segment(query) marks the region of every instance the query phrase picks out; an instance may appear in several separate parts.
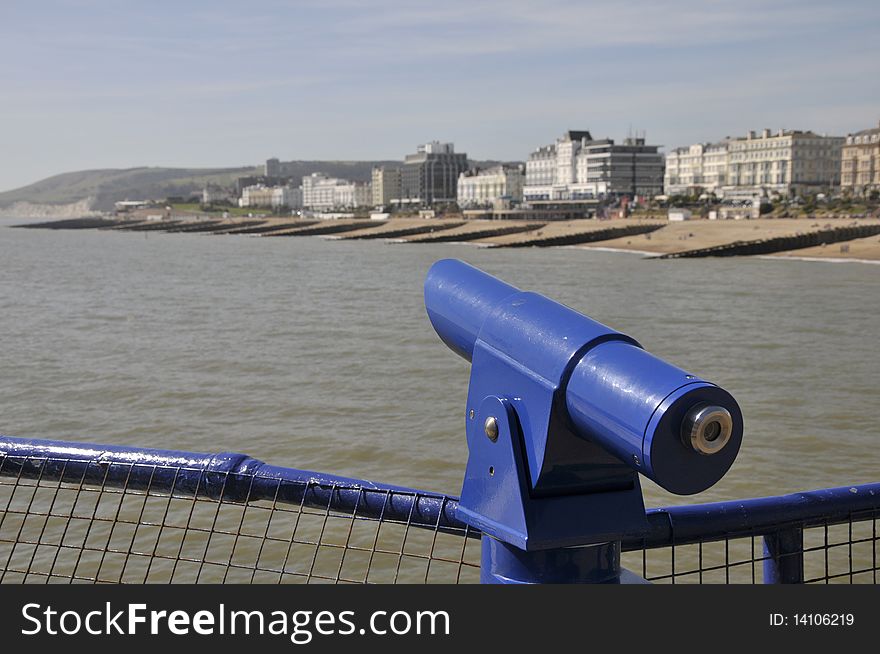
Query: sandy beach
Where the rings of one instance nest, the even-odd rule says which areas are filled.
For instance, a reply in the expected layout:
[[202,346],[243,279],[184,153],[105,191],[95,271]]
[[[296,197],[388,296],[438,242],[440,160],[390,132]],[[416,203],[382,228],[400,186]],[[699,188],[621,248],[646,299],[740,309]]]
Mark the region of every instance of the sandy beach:
[[[664,254],[721,245],[738,241],[746,241],[783,236],[793,236],[806,233],[855,225],[880,225],[880,219],[828,219],[820,221],[812,221],[804,219],[757,219],[735,221],[731,220],[719,221],[700,220],[668,223],[659,230],[646,234],[604,241],[595,246],[585,245],[579,247],[596,247]],[[880,237],[869,237],[823,247],[805,248],[791,251],[791,256],[822,256],[849,257],[865,259],[880,259]],[[850,243],[850,253],[842,253],[840,247]],[[774,256],[787,256],[787,252]]]

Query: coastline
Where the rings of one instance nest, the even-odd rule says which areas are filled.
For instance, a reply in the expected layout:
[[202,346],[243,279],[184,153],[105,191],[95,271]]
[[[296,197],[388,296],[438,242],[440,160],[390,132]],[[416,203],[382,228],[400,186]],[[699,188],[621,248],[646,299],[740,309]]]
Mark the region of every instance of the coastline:
[[849,263],[880,263],[880,218],[774,219],[727,220],[721,221],[697,220],[674,222],[656,219],[632,218],[607,220],[583,219],[542,223],[476,219],[465,220],[456,215],[440,218],[396,217],[381,221],[358,218],[339,218],[333,219],[257,216],[220,218],[213,216],[169,213],[163,216],[136,212],[116,217],[67,219],[59,221],[14,223],[12,218],[4,216],[2,224],[19,228],[67,230],[137,231],[174,234],[273,237],[320,236],[334,242],[353,240],[380,240],[386,243],[417,245],[451,243],[466,244],[482,249],[505,249],[558,247],[632,254],[649,258],[684,258],[751,257]]

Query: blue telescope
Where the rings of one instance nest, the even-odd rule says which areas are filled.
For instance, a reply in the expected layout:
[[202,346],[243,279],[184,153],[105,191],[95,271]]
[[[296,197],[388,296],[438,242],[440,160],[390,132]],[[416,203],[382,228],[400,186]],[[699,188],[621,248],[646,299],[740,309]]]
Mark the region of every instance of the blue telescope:
[[600,542],[610,532],[637,535],[644,530],[644,509],[637,472],[676,494],[695,494],[712,486],[725,475],[737,456],[743,433],[742,413],[733,397],[723,389],[646,352],[637,341],[541,295],[520,290],[459,260],[440,260],[432,266],[425,281],[425,304],[430,321],[443,342],[472,364],[466,414],[469,459],[459,509],[462,519],[496,538],[527,550]]

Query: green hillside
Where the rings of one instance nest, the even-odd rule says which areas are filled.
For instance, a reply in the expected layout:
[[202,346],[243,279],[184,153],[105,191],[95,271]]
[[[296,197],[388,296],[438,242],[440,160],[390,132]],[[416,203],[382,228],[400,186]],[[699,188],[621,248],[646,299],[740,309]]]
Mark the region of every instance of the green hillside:
[[107,169],[71,172],[50,177],[30,185],[9,191],[0,193],[0,207],[8,206],[19,201],[48,204],[66,204],[90,197],[94,198],[92,205],[94,209],[105,210],[112,209],[114,202],[126,199],[163,198],[169,195],[187,195],[201,190],[206,183],[231,184],[238,177],[257,173],[258,169],[253,167],[210,169],[196,169],[141,167],[129,169]]
[[[112,210],[114,202],[122,200],[161,199],[171,196],[188,196],[199,193],[207,183],[231,187],[238,177],[262,174],[263,166],[253,167],[204,169],[147,167],[124,169],[106,169],[71,172],[53,176],[24,187],[0,193],[0,208],[7,207],[19,201],[40,204],[67,204],[92,197],[92,209]],[[401,161],[298,161],[294,163],[293,179],[317,172],[321,172],[333,177],[365,182],[370,181],[372,167],[377,166],[399,166]],[[496,162],[471,162],[475,165],[486,166]]]

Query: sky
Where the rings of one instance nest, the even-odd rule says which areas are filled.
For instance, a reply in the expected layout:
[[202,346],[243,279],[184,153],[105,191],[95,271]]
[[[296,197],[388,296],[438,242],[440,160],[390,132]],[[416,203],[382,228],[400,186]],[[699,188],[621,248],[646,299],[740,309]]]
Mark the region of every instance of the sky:
[[58,173],[83,169],[149,166],[223,167],[260,164],[267,159],[400,159],[426,140],[452,141],[473,159],[524,160],[534,148],[552,142],[567,129],[589,129],[594,137],[621,139],[638,130],[666,149],[767,128],[805,129],[840,135],[877,125],[880,115],[880,2],[876,0],[738,0],[731,2],[711,0],[322,0],[245,2],[174,0],[1,0],[0,5],[0,192]]

